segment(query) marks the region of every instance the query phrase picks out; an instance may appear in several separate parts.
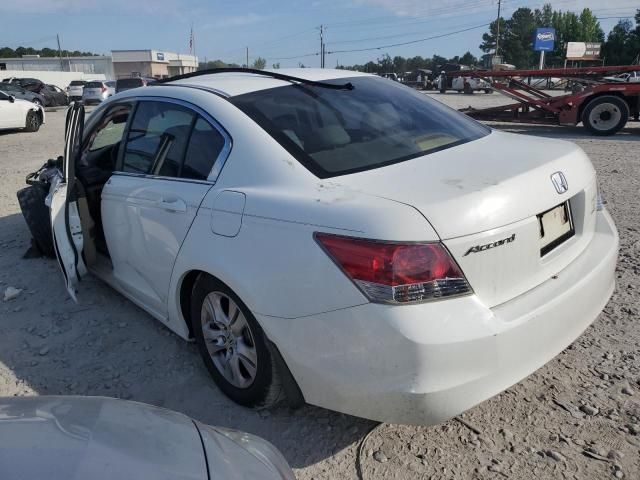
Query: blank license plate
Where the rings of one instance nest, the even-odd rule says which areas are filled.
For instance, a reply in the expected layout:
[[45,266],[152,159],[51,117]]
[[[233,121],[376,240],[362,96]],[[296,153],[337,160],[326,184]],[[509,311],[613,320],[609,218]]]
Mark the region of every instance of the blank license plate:
[[541,243],[540,256],[545,255],[562,243],[573,236],[575,232],[569,203],[568,201],[547,211],[537,215],[540,231],[540,239]]

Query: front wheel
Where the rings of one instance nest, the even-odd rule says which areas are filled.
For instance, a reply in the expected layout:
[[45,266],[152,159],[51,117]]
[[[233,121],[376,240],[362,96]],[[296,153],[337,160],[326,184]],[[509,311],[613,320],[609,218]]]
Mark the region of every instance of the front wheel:
[[230,398],[237,403],[245,406],[258,408],[271,406],[280,401],[284,394],[279,375],[264,332],[250,311],[238,297],[226,285],[210,276],[202,275],[194,285],[191,302],[191,318],[194,336],[205,365],[217,386]]
[[37,113],[30,110],[27,114],[25,124],[25,131],[30,132],[37,132],[41,126],[40,119]]
[[601,136],[612,135],[616,133],[626,125],[630,114],[628,104],[622,98],[611,95],[606,95],[590,100],[586,106],[582,114],[582,120],[584,127],[593,134]]

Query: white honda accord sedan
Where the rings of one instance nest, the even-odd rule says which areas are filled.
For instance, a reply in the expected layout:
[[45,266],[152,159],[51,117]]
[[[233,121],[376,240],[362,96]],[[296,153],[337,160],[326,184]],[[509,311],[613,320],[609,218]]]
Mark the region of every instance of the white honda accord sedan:
[[75,298],[80,277],[89,270],[185,339],[195,339],[209,372],[220,389],[236,402],[249,406],[268,406],[287,395],[293,404],[304,402],[371,419],[395,423],[432,424],[450,418],[522,380],[567,347],[596,319],[613,292],[618,243],[616,228],[599,199],[595,171],[585,153],[572,143],[497,132],[403,85],[374,76],[339,70],[231,71],[193,73],[145,88],[126,91],[101,104],[83,126],[84,111],[78,104],[69,108],[64,173],[53,182],[50,201],[54,239],[69,292]]

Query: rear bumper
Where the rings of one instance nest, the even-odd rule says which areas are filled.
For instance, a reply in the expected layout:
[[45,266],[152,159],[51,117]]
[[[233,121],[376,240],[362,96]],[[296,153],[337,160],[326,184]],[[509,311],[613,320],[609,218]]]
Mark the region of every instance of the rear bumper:
[[438,423],[453,417],[504,390],[541,367],[573,342],[598,316],[613,293],[619,236],[607,211],[597,213],[596,232],[588,247],[562,272],[532,290],[494,308],[488,309],[474,296],[416,305],[398,306],[368,304],[293,320],[256,315],[269,336],[277,345],[308,402],[330,409],[385,422],[422,425]]

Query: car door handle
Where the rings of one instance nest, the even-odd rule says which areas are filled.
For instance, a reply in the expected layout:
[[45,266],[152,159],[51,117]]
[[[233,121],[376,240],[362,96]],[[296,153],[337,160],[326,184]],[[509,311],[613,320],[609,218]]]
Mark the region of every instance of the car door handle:
[[157,205],[164,210],[179,213],[185,213],[187,210],[187,206],[184,200],[177,198],[162,198],[157,201]]

